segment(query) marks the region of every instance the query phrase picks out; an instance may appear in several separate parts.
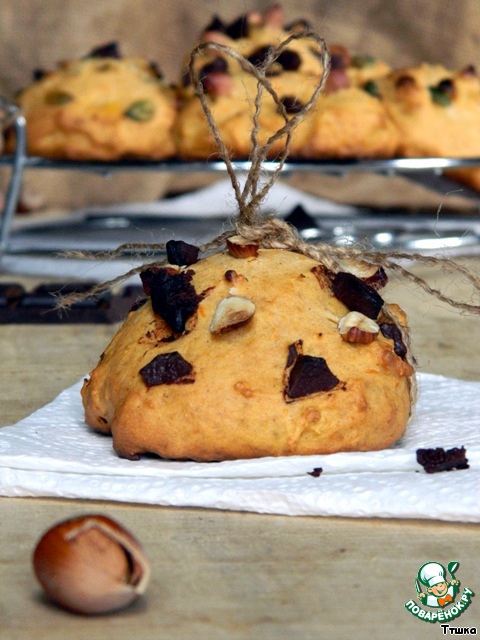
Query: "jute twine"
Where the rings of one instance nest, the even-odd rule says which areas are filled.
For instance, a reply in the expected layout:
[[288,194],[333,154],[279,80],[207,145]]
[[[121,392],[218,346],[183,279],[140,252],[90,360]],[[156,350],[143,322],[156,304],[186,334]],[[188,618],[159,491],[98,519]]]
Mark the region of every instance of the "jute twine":
[[[321,263],[334,272],[341,270],[342,262],[350,260],[360,260],[393,272],[437,299],[461,311],[476,314],[480,313],[480,305],[453,299],[398,263],[406,261],[420,263],[452,273],[460,274],[471,284],[473,293],[480,293],[480,277],[452,259],[405,252],[372,250],[359,246],[334,246],[324,243],[313,244],[305,242],[294,228],[282,219],[262,213],[260,206],[282,170],[288,154],[292,132],[301,120],[311,111],[324,87],[330,67],[330,58],[325,41],[312,31],[304,30],[291,35],[277,47],[272,47],[263,64],[256,66],[227,46],[212,42],[206,42],[197,46],[191,53],[189,67],[190,76],[203,109],[220,156],[225,163],[238,206],[238,212],[233,222],[233,228],[221,234],[199,248],[204,256],[224,249],[226,237],[239,234],[248,240],[258,242],[262,248],[287,250],[308,256]],[[257,79],[257,90],[253,104],[251,140],[251,166],[242,189],[228,150],[221,136],[209,106],[202,83],[195,68],[195,62],[206,50],[215,50],[237,61],[243,70]],[[319,46],[319,54],[324,69],[323,74],[309,101],[295,114],[287,114],[285,107],[268,79],[268,69],[293,40],[311,39]],[[97,284],[86,293],[72,294],[59,299],[58,307],[64,310],[79,300],[99,295],[148,268],[166,264],[166,259],[147,262],[114,279]],[[283,126],[261,145],[259,141],[260,126],[259,119],[262,107],[262,97],[265,91],[270,94],[285,122]],[[127,243],[110,252],[101,253],[69,252],[68,257],[84,259],[107,259],[130,255],[134,252],[153,255],[165,249],[165,244]],[[263,183],[262,165],[269,155],[273,145],[283,138],[285,142],[276,159],[277,166]]]

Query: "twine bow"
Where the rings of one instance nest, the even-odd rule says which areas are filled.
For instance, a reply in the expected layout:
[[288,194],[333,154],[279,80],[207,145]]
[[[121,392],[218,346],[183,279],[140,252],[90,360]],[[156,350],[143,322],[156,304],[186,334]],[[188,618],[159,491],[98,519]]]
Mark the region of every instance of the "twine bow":
[[[324,243],[313,244],[305,242],[294,228],[286,222],[272,215],[262,215],[260,206],[281,172],[288,154],[293,130],[312,109],[325,85],[330,66],[330,58],[325,41],[309,29],[292,34],[276,47],[271,47],[262,65],[256,66],[231,48],[221,44],[212,42],[201,43],[191,53],[189,65],[190,76],[203,109],[220,156],[225,163],[238,206],[238,212],[234,220],[234,228],[219,235],[199,248],[204,256],[223,247],[226,237],[238,234],[249,240],[258,242],[262,248],[285,249],[305,255],[323,264],[334,272],[340,270],[343,261],[360,260],[396,273],[437,299],[463,312],[480,314],[480,305],[452,299],[401,265],[403,261],[413,261],[433,267],[440,267],[446,272],[461,274],[469,281],[475,294],[480,294],[480,278],[467,268],[450,259],[403,252],[371,250],[356,246],[334,246]],[[257,81],[257,89],[253,105],[250,168],[242,189],[235,168],[211,111],[203,86],[195,68],[196,59],[208,49],[216,50],[236,60],[245,72],[252,75]],[[323,69],[323,73],[308,102],[294,114],[288,114],[285,107],[268,78],[268,69],[293,40],[310,39],[320,46],[319,54]],[[69,295],[59,299],[58,307],[64,309],[81,299],[99,295],[148,268],[167,263],[158,259],[152,262],[143,264],[114,279],[95,285],[89,292]],[[269,137],[263,145],[259,141],[260,126],[259,120],[264,92],[269,93],[285,122],[281,128]],[[129,254],[135,251],[154,254],[165,249],[165,244],[127,243],[110,252],[92,254],[84,252],[69,252],[68,257],[84,259],[114,258]],[[272,148],[283,137],[285,142],[277,157],[277,165],[262,186],[261,181],[263,163],[268,158]]]

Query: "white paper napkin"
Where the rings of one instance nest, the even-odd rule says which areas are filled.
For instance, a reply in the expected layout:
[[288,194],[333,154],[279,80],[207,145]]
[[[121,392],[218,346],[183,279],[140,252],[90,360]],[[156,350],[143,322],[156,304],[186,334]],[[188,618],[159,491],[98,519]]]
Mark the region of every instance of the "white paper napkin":
[[[419,397],[413,420],[404,439],[395,448],[377,452],[270,458],[214,463],[177,462],[148,456],[138,461],[122,460],[113,452],[111,437],[94,433],[85,425],[80,396],[81,381],[63,392],[51,403],[14,425],[0,429],[0,496],[41,496],[118,501],[160,505],[198,507],[290,515],[403,518],[423,518],[480,523],[480,382],[468,382],[427,374],[419,374]],[[466,446],[470,469],[428,474],[416,463],[416,449],[420,447],[449,447]],[[318,478],[308,473],[319,467],[324,470]]]

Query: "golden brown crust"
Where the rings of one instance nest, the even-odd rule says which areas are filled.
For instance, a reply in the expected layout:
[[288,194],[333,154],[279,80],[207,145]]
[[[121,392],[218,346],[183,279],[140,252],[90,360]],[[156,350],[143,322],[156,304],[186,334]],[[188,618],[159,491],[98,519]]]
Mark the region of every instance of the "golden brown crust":
[[[332,294],[328,277],[311,271],[318,263],[307,257],[281,250],[261,250],[256,258],[237,259],[225,254],[214,255],[189,267],[194,273],[192,282],[197,292],[207,292],[199,306],[189,332],[169,342],[172,332],[163,320],[153,313],[150,301],[130,314],[84,385],[82,392],[86,421],[93,429],[112,434],[114,448],[120,456],[132,458],[151,451],[165,458],[213,460],[380,449],[391,445],[403,435],[411,411],[410,390],[412,366],[394,352],[394,342],[379,332],[377,339],[368,344],[345,343],[336,325],[349,309]],[[300,343],[303,354],[323,359],[339,383],[328,390],[295,399],[285,397],[285,378],[291,345]],[[156,356],[175,351],[193,366],[193,382],[147,386],[139,371]],[[251,320],[228,332],[214,335],[209,327],[220,299],[233,295],[242,296],[254,302],[256,310]],[[238,276],[233,283],[224,273],[234,270]]]
[[474,157],[480,155],[480,82],[475,72],[469,69],[454,72],[442,66],[423,63],[414,67],[396,70],[377,82],[387,111],[400,134],[399,154],[406,157]]
[[162,159],[173,156],[175,152],[172,129],[176,113],[176,97],[174,91],[166,86],[148,62],[135,58],[98,58],[93,57],[64,63],[55,71],[45,75],[20,93],[18,100],[27,120],[28,154],[60,159],[112,161],[127,157]]
[[399,135],[397,129],[385,110],[382,100],[371,95],[361,88],[352,86],[320,96],[313,113],[302,122],[295,133],[297,140],[298,156],[309,159],[328,158],[391,158],[395,156],[399,146]]

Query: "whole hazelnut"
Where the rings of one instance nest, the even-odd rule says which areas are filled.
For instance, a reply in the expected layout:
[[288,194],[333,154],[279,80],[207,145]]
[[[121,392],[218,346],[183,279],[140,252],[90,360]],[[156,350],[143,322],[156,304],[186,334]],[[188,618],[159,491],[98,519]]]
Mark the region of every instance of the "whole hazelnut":
[[62,607],[73,612],[85,614],[101,614],[115,611],[127,606],[144,593],[150,578],[150,565],[143,549],[134,536],[111,518],[96,514],[77,517],[59,522],[44,533],[36,545],[33,555],[33,566],[36,577],[49,597]]

